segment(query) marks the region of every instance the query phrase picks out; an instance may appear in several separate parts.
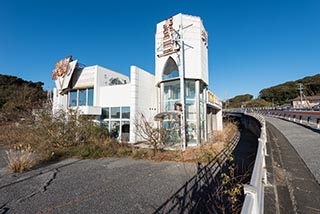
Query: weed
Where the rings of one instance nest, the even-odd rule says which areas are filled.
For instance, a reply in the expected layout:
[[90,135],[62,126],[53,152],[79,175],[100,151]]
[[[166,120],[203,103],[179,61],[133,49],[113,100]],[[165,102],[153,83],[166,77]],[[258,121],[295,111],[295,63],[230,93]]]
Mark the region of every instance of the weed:
[[10,149],[9,151],[6,151],[7,156],[7,160],[8,166],[10,172],[23,172],[31,169],[31,168],[35,162],[35,156],[32,150],[30,145],[22,146],[24,145],[20,144],[16,146],[14,146],[14,149]]

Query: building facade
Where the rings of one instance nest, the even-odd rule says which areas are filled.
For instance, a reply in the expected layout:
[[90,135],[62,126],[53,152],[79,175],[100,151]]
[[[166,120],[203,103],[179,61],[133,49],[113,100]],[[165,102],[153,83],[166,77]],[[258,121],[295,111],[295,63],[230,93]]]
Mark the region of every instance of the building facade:
[[292,100],[292,107],[295,108],[311,108],[315,106],[319,106],[320,104],[320,96],[304,96],[303,98],[299,97],[296,98]]
[[[184,146],[197,145],[208,140],[214,130],[222,130],[222,104],[220,100],[213,92],[208,89],[208,42],[207,33],[200,18],[182,14],[178,14],[157,24],[155,39],[155,75],[135,66],[130,67],[130,78],[117,72],[99,66],[81,67],[77,61],[68,57],[56,63],[56,67],[53,71],[53,78],[56,84],[54,91],[53,108],[54,113],[61,110],[65,111],[69,108],[77,108],[81,114],[89,115],[108,129],[113,136],[124,141],[134,143],[142,140],[136,133],[136,128],[134,124],[138,115],[142,115],[157,126],[163,126],[169,128],[173,121],[176,127],[170,131],[172,144],[183,144]],[[178,116],[173,119],[172,115]]]

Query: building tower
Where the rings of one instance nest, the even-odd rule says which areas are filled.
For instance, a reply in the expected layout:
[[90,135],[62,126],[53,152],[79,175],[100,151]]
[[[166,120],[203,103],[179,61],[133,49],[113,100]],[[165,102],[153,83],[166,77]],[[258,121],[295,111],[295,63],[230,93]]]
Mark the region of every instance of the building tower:
[[[156,84],[160,93],[158,108],[161,112],[173,112],[178,110],[175,106],[181,106],[181,132],[180,134],[183,147],[187,145],[199,144],[207,139],[206,114],[206,95],[207,93],[206,88],[208,84],[208,40],[207,33],[200,18],[195,16],[185,15],[180,13],[157,24],[155,43]],[[164,118],[164,123],[169,122]]]

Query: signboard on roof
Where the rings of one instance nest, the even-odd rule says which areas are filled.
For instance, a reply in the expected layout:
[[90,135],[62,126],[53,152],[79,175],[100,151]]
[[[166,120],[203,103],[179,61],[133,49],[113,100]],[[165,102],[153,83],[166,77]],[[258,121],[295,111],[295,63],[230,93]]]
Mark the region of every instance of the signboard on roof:
[[63,94],[66,89],[68,89],[69,84],[73,73],[77,65],[77,60],[73,61],[72,58],[72,56],[69,56],[59,61],[55,64],[55,69],[53,69],[52,74],[52,79],[55,80],[55,84],[57,89],[60,94]]

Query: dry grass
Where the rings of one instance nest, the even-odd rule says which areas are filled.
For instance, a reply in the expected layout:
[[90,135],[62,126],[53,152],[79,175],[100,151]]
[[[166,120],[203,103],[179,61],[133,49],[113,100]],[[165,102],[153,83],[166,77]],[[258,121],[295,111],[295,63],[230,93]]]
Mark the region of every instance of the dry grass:
[[57,146],[56,139],[52,139],[44,129],[37,129],[27,124],[8,124],[0,126],[0,146],[5,146],[12,149],[7,152],[8,166],[10,171],[15,172],[21,172],[30,169],[33,165],[63,158],[72,157],[87,158],[94,159],[104,157],[131,157],[137,159],[142,159],[158,161],[166,161],[187,162],[191,163],[198,162],[208,162],[224,149],[227,144],[232,140],[237,130],[237,126],[232,123],[228,122],[224,124],[224,131],[214,133],[209,142],[196,147],[188,147],[185,151],[175,150],[177,151],[165,150],[161,150],[156,153],[151,149],[134,148],[132,145],[120,143],[110,138],[102,138],[97,135],[97,137],[91,138],[86,142],[75,145],[67,146]]
[[212,141],[202,145],[194,147],[188,147],[185,151],[175,150],[176,151],[168,150],[164,150],[157,152],[154,156],[150,150],[144,149],[138,149],[133,152],[133,157],[140,159],[145,159],[157,161],[175,161],[180,162],[199,163],[197,162],[203,163],[208,162],[211,160],[225,148],[227,144],[231,142],[235,135],[237,131],[237,125],[233,123],[227,122],[224,127],[223,131],[217,132],[214,133]]
[[32,150],[30,145],[24,146],[21,144],[19,145],[14,147],[14,149],[10,149],[9,151],[6,151],[7,156],[7,160],[9,171],[14,173],[15,172],[20,172],[20,173],[31,169],[31,168],[35,163],[35,156]]
[[236,124],[229,122],[225,122],[224,125],[223,131],[215,131],[213,134],[213,142],[216,143],[222,142],[227,143],[231,141],[234,137],[236,133],[237,129],[238,129]]

